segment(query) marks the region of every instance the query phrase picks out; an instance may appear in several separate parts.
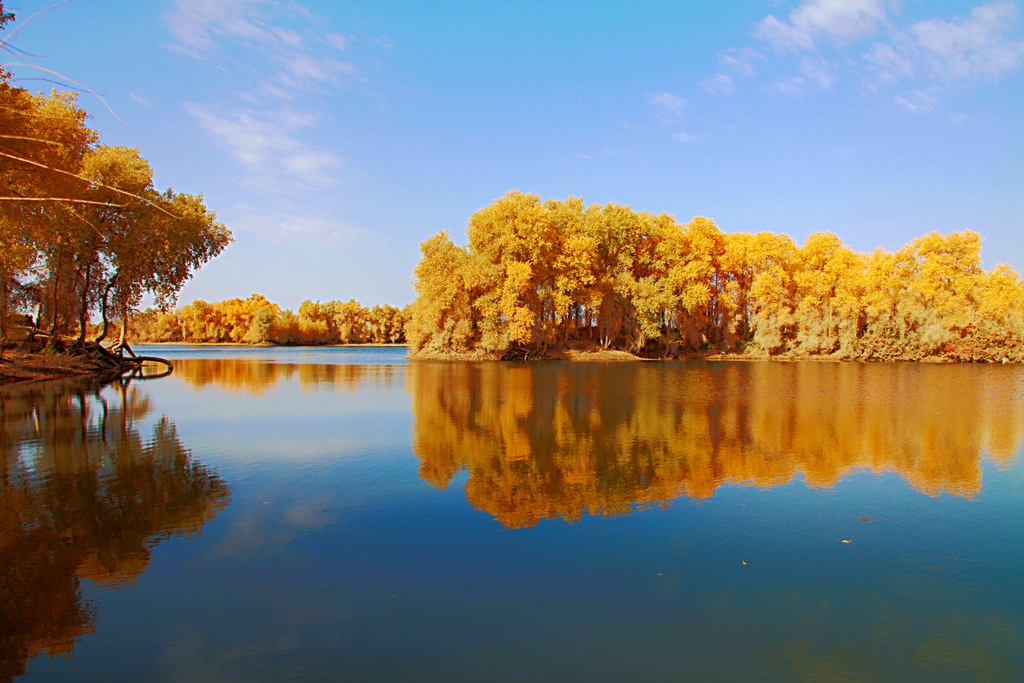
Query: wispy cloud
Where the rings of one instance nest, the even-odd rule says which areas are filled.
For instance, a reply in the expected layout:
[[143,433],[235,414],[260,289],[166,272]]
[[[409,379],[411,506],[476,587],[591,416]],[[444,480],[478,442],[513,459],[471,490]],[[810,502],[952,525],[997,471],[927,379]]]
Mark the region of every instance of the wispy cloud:
[[719,96],[733,95],[743,80],[755,77],[759,63],[772,66],[775,74],[766,88],[769,92],[796,97],[833,89],[843,78],[859,82],[905,111],[922,112],[933,110],[951,85],[984,81],[993,82],[1024,65],[1024,40],[1020,36],[1020,9],[1015,2],[1000,0],[975,6],[967,17],[949,18],[936,17],[900,24],[897,0],[803,0],[784,17],[770,14],[753,26],[752,36],[775,52],[772,61],[752,47],[733,47],[719,54],[719,63],[727,69],[700,81],[699,86]]
[[883,0],[805,0],[789,14],[788,20],[781,20],[773,15],[768,15],[755,26],[754,36],[767,42],[776,50],[782,52],[813,51],[820,40],[828,40],[841,43],[848,43],[874,35],[887,18],[887,3]]
[[377,239],[373,234],[366,230],[351,225],[342,220],[323,213],[316,215],[281,213],[269,216],[245,207],[241,207],[240,227],[262,235],[270,240],[283,241],[299,240],[337,244],[347,244],[371,242]]
[[333,217],[334,203],[324,188],[340,185],[346,165],[344,152],[318,143],[329,136],[316,134],[331,119],[332,99],[350,91],[350,84],[367,82],[357,65],[367,49],[375,53],[383,49],[366,39],[342,34],[311,9],[294,0],[175,0],[164,18],[171,40],[166,47],[218,69],[232,85],[214,101],[181,103],[185,111],[213,143],[237,163],[237,178],[247,190],[259,194],[263,215],[277,217],[246,219],[245,224],[267,235],[293,237],[328,242],[346,242],[358,238],[362,232]]
[[1011,2],[996,2],[973,9],[970,18],[950,21],[933,19],[912,24],[906,33],[912,38],[901,42],[905,49],[904,59],[918,61],[928,69],[932,77],[940,80],[961,79],[976,79],[995,80],[1020,66],[1024,60],[1024,40],[1011,37],[1012,31],[1020,25],[1020,9]]
[[351,61],[341,57],[350,48],[350,41],[346,36],[323,29],[322,22],[309,9],[295,3],[282,4],[268,0],[175,0],[174,9],[165,16],[167,26],[175,40],[167,47],[199,59],[222,60],[229,59],[240,50],[246,54],[245,61],[257,76],[258,85],[252,90],[275,97],[292,100],[300,91],[338,82],[339,78],[359,74],[359,69]]
[[932,111],[938,103],[937,97],[922,90],[912,90],[907,92],[893,96],[893,103],[905,110],[914,113],[920,113]]
[[299,132],[314,125],[317,121],[309,115],[286,111],[274,112],[247,110],[234,111],[227,115],[219,115],[203,104],[185,103],[184,108],[210,136],[231,153],[257,179],[274,182],[297,181],[328,187],[336,182],[333,173],[343,166],[341,158],[330,152],[314,149],[297,137]]
[[733,78],[726,74],[718,73],[711,77],[700,82],[699,85],[707,91],[720,96],[730,96],[736,92],[736,86]]
[[678,118],[682,116],[684,111],[687,106],[687,101],[681,97],[668,92],[652,94],[647,96],[647,104],[660,116],[668,118]]
[[730,48],[726,50],[718,55],[718,60],[721,65],[729,68],[743,76],[752,76],[756,73],[756,69],[755,65],[759,62],[765,62],[766,58],[762,53],[748,47],[743,49],[735,48]]
[[166,14],[166,21],[169,29],[177,41],[171,44],[176,49],[198,57],[201,53],[215,49],[219,39],[245,40],[268,45],[301,42],[301,38],[294,33],[269,27],[256,17],[255,12],[263,2],[259,0],[175,0],[174,9]]
[[815,56],[806,56],[800,59],[799,69],[797,74],[781,78],[769,87],[769,91],[775,93],[793,97],[803,96],[808,90],[818,90],[825,91],[830,90],[836,81],[833,68],[826,59]]
[[[755,75],[758,63],[767,61],[765,57],[761,52],[748,47],[746,48],[730,48],[718,54],[718,62],[727,69],[742,77],[750,77]],[[701,87],[715,95],[726,97],[734,94],[736,90],[736,84],[733,76],[720,72],[698,83]]]

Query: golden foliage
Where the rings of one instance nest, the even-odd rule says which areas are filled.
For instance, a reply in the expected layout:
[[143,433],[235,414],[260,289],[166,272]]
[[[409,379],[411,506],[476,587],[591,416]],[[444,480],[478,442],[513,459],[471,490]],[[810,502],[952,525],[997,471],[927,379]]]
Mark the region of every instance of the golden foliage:
[[154,189],[151,167],[135,148],[100,145],[97,132],[85,124],[87,116],[72,93],[53,92],[48,95],[34,95],[10,84],[9,75],[0,70],[0,337],[6,341],[9,312],[33,312],[35,326],[48,332],[52,340],[77,331],[82,342],[91,314],[98,313],[107,322],[109,312],[122,319],[138,307],[144,294],[152,294],[161,305],[169,305],[193,272],[221,252],[231,242],[231,234],[204,205],[203,197]]
[[1024,361],[1024,287],[1018,274],[1004,264],[986,273],[981,267],[981,236],[974,231],[924,235],[897,252],[856,253],[831,232],[814,233],[799,247],[786,235],[721,232],[712,220],[698,216],[683,226],[667,215],[653,215],[614,204],[585,206],[579,198],[543,201],[535,195],[512,191],[469,218],[467,247],[458,247],[445,231],[422,244],[423,258],[415,271],[417,298],[410,310],[407,334],[412,352],[421,356],[472,355],[500,358],[530,357],[583,344],[631,351],[651,357],[671,358],[702,351],[741,352],[756,356],[824,356],[847,359],[918,360],[931,357],[967,361]]
[[260,344],[264,343],[313,345],[363,343],[386,344],[400,344],[405,342],[405,312],[391,305],[375,305],[367,309],[355,300],[322,302],[306,300],[300,306],[297,314],[281,308],[261,295],[255,293],[244,299],[234,298],[216,302],[197,300],[174,311],[162,311],[153,307],[131,317],[132,338],[140,342],[243,343]]

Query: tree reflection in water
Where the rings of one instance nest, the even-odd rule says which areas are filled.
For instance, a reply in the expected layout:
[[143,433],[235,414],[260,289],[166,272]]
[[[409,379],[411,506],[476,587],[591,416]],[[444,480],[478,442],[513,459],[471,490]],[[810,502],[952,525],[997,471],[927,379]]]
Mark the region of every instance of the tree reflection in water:
[[5,387],[0,394],[0,615],[0,681],[23,674],[28,660],[41,653],[51,656],[71,653],[76,639],[92,631],[97,607],[83,599],[81,580],[112,587],[126,586],[139,577],[149,562],[151,547],[175,534],[193,534],[230,502],[228,483],[195,460],[178,438],[174,424],[166,416],[141,424],[152,409],[146,396],[133,387],[106,387],[82,379]]
[[574,521],[584,514],[621,515],[638,506],[664,503],[680,496],[709,499],[723,483],[775,487],[801,474],[808,486],[830,488],[852,471],[896,472],[922,493],[972,497],[981,490],[981,454],[987,451],[999,463],[1014,458],[1024,438],[1024,405],[1021,369],[1003,366],[949,366],[890,364],[782,363],[484,364],[410,363],[407,382],[414,406],[414,445],[423,479],[445,489],[458,471],[469,470],[466,492],[471,503],[509,527],[526,527],[552,516]]
[[234,391],[242,391],[258,396],[277,385],[297,379],[299,386],[305,389],[325,388],[356,393],[366,381],[379,388],[387,388],[402,380],[404,366],[392,365],[375,365],[311,363],[304,364],[274,363],[259,359],[217,358],[189,358],[175,360],[175,375],[197,390],[212,387]]

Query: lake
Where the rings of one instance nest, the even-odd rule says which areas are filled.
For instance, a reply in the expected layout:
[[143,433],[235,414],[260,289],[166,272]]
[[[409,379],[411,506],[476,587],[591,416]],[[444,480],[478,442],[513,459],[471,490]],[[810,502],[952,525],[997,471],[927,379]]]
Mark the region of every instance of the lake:
[[408,363],[403,348],[274,348],[159,346],[137,350],[175,361],[171,377],[102,387],[81,379],[0,387],[3,469],[0,509],[0,680],[49,681],[322,681],[579,681],[750,680],[1024,681],[1024,368],[1015,366],[749,362],[553,363]]

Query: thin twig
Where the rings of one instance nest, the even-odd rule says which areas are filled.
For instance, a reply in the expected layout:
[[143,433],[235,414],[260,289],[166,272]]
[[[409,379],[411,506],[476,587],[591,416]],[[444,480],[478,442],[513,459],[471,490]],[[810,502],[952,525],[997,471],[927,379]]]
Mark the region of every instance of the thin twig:
[[[84,85],[59,73],[41,66],[26,59],[19,63],[10,64],[7,66],[25,66],[39,70],[71,83],[99,99],[112,115],[119,121],[128,126],[127,122],[120,118],[117,114],[107,102],[103,96]],[[72,0],[65,0],[69,2]]]
[[109,240],[110,238],[106,235],[95,225],[80,215],[76,212],[72,210],[70,214],[85,223],[95,231],[102,239]]
[[69,3],[74,0],[63,0],[56,4],[37,12],[27,19],[19,23],[7,36],[4,40],[0,41],[0,48],[6,47],[11,40],[22,28],[30,23],[35,19],[42,15]]
[[116,204],[109,202],[103,202],[80,199],[51,197],[27,197],[5,196],[0,196],[0,201],[42,202],[47,202],[51,201],[58,202],[66,202],[120,208],[126,208],[128,204]]
[[0,138],[5,139],[12,139],[30,141],[59,146],[63,144],[61,142],[26,136],[11,135],[5,134],[0,134]]
[[88,178],[72,172],[56,168],[28,159],[23,158],[0,151],[1,156],[59,173],[64,174],[101,187],[139,200],[175,219],[180,221],[181,217],[174,214],[166,210],[147,199],[139,195],[110,186],[96,180]]

